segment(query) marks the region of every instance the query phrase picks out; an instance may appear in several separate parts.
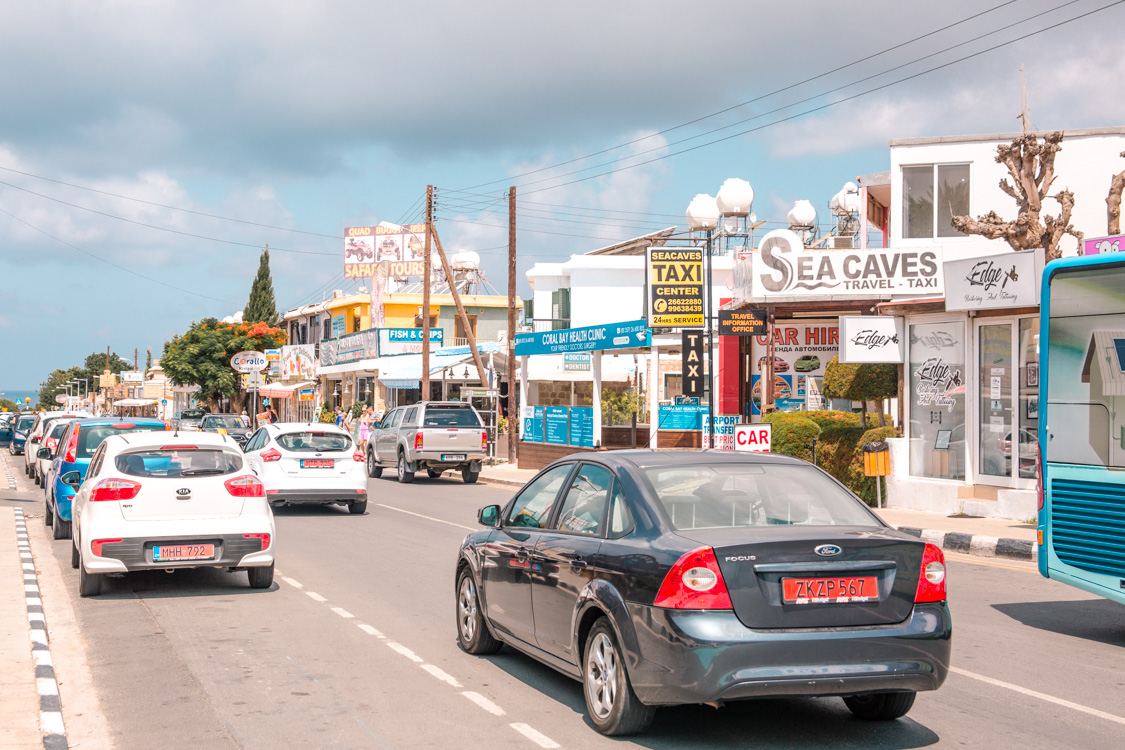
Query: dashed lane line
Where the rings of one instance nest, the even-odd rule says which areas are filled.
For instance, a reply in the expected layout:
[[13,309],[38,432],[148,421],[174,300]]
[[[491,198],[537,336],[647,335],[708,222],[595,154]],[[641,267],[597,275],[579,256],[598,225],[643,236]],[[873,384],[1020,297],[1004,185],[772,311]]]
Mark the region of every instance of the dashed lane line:
[[1034,698],[1119,724],[1125,725],[1125,717],[1123,717],[1032,690],[1010,683],[951,666],[950,671],[954,673],[998,687],[1004,688]]
[[496,716],[503,716],[507,714],[502,708],[488,699],[476,692],[470,691],[463,691],[461,694],[482,709]]
[[436,678],[448,684],[453,687],[458,688],[462,687],[460,682],[450,675],[435,665],[429,664],[422,664],[421,668]]
[[466,526],[456,523],[428,516],[396,507],[383,504],[375,504],[379,507],[418,517],[435,522],[444,524],[471,531],[476,530],[472,527]]
[[302,589],[303,585],[293,579],[281,576],[281,580],[293,587],[298,589]]
[[324,603],[328,600],[315,592],[309,591],[304,592],[311,598],[315,601],[320,603]]
[[387,641],[386,645],[393,650],[409,659],[415,663],[422,664],[425,660],[420,657],[407,647],[394,641]]
[[354,615],[340,607],[332,607],[331,611],[343,618],[348,619],[354,618]]
[[356,623],[358,628],[369,635],[371,635],[381,639],[385,639],[385,636],[377,629],[365,623]]
[[513,723],[509,726],[539,746],[543,748],[551,749],[560,747],[560,745],[528,725],[523,723]]

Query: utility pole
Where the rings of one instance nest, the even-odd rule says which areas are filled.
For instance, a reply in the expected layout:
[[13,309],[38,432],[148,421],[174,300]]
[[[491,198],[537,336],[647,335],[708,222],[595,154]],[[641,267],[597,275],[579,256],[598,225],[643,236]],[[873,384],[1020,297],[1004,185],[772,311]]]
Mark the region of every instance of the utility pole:
[[422,400],[430,400],[430,374],[429,363],[430,341],[430,292],[432,272],[431,253],[431,237],[433,233],[433,186],[428,184],[426,196],[426,221],[425,225],[423,294],[422,317],[422,381],[421,396]]
[[487,382],[486,373],[477,346],[475,336],[462,304],[460,295],[453,280],[454,278],[436,228],[431,227],[434,242],[440,258],[445,276],[449,283],[450,289],[470,347],[481,384],[485,386]]
[[509,192],[509,230],[508,253],[508,301],[509,302],[507,352],[508,398],[507,430],[508,434],[508,462],[514,465],[517,459],[515,406],[516,398],[516,370],[514,336],[516,329],[516,186],[511,186]]

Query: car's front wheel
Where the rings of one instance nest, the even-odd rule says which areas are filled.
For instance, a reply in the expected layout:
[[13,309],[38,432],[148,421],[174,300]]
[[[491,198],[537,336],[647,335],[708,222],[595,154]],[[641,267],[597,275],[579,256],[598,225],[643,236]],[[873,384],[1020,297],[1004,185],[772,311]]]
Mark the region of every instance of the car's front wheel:
[[383,471],[382,467],[376,463],[373,451],[368,450],[366,454],[366,470],[369,477],[376,478],[380,478]]
[[843,698],[848,709],[858,718],[874,721],[888,721],[897,719],[907,714],[913,705],[917,694],[912,691],[901,692],[857,695]]
[[414,472],[410,471],[405,457],[405,453],[399,453],[397,468],[397,478],[399,483],[412,483],[415,477]]
[[98,596],[101,592],[103,575],[88,573],[85,568],[80,558],[79,561],[79,596],[84,597]]
[[502,646],[501,642],[493,636],[484,620],[474,579],[471,570],[465,566],[459,574],[457,585],[456,611],[458,639],[460,647],[468,653],[476,655],[485,655],[497,653]]
[[583,663],[583,674],[584,694],[588,715],[597,730],[604,735],[619,736],[634,734],[643,730],[651,723],[655,714],[655,708],[641,703],[631,687],[615,634],[606,619],[602,618],[595,623],[590,632],[586,644]]
[[274,571],[274,564],[272,563],[268,566],[247,568],[250,587],[256,589],[265,589],[270,587],[273,583]]

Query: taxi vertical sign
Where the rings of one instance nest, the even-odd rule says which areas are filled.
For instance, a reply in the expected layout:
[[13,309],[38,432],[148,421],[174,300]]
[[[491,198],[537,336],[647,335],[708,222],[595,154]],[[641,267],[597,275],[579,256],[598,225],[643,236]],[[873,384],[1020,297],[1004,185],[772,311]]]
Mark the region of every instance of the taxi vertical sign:
[[704,326],[703,269],[703,249],[698,247],[647,247],[646,252],[647,306],[647,319],[650,327],[700,328]]

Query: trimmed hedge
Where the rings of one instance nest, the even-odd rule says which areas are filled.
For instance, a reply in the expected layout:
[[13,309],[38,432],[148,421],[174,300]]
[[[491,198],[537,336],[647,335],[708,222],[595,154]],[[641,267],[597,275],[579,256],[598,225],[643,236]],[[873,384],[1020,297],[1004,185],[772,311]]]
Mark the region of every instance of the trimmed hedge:
[[[775,423],[788,419],[807,419],[813,421],[823,430],[840,427],[862,427],[861,413],[827,410],[814,411],[774,412],[763,417],[763,422]],[[890,415],[883,415],[888,422],[893,421]],[[869,420],[878,416],[869,414]]]
[[821,434],[821,428],[812,420],[800,418],[789,418],[772,422],[772,451],[812,462],[813,458],[813,440]]

